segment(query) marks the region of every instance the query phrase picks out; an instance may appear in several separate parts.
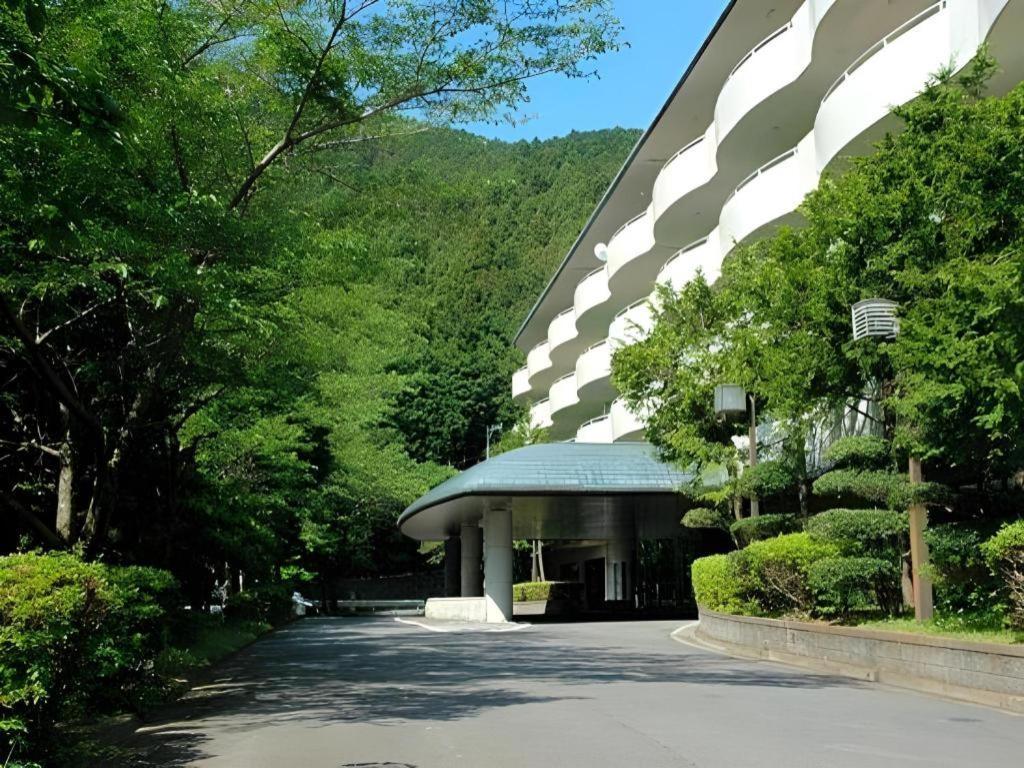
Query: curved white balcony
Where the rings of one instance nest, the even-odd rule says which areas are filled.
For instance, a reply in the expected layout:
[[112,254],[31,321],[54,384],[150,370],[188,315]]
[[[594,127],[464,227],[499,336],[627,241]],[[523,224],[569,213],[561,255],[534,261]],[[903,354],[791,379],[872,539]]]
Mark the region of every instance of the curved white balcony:
[[518,370],[513,374],[512,383],[512,395],[513,399],[518,399],[528,395],[531,390],[529,379],[529,371],[527,366]]
[[943,0],[932,5],[876,42],[855,59],[826,92],[815,121],[814,132],[819,171],[823,170],[842,153],[864,153],[892,122],[891,107],[914,100],[931,76],[945,66],[958,70],[970,61],[979,46],[984,40],[1007,0]]
[[713,122],[703,135],[694,140],[673,155],[664,165],[655,180],[652,197],[652,212],[656,222],[671,204],[697,188],[709,182],[716,175],[718,168],[716,159],[717,149],[716,127]]
[[529,382],[532,389],[541,392],[548,388],[555,377],[550,356],[550,345],[547,338],[533,347],[527,354],[527,367],[529,374]]
[[612,423],[612,429],[613,441],[635,441],[643,439],[645,422],[629,408],[625,401],[620,398],[613,401],[610,410],[610,415]]
[[585,336],[601,326],[600,317],[602,313],[595,311],[604,306],[611,296],[608,280],[608,268],[606,264],[589,273],[580,281],[574,292],[575,323],[581,335]]
[[576,373],[574,371],[555,380],[549,390],[550,415],[553,422],[559,413],[578,404],[579,400],[576,382]]
[[549,358],[555,363],[553,354],[557,348],[576,338],[578,334],[576,326],[574,308],[570,307],[557,315],[551,322],[548,327]]
[[625,223],[613,236],[608,243],[608,251],[607,270],[609,281],[627,264],[647,253],[654,247],[655,243],[652,225],[653,219],[653,211],[650,205],[646,210]]
[[582,395],[584,390],[596,382],[606,382],[610,377],[611,369],[612,348],[610,342],[606,339],[592,345],[582,354],[577,362],[575,370],[577,389]]
[[550,402],[547,398],[532,405],[530,409],[530,424],[533,429],[546,429],[551,427],[552,423]]
[[700,141],[692,142],[689,149],[668,159],[653,187],[654,231],[657,243],[686,243],[713,228],[723,200],[747,173],[801,141],[814,121],[819,97],[857,54],[873,42],[926,7],[932,0],[806,0],[789,20],[740,59],[718,94],[711,123]]
[[725,204],[721,212],[719,233],[723,255],[735,245],[771,226],[800,221],[796,210],[807,194],[817,186],[818,178],[812,132],[800,144],[761,167],[741,182]]
[[810,3],[804,3],[790,21],[769,35],[738,61],[722,88],[715,106],[715,123],[719,140],[725,137],[747,113],[774,93],[797,78],[811,62],[811,45],[814,29]]
[[647,337],[653,327],[654,321],[653,309],[649,298],[644,298],[635,302],[617,314],[609,327],[608,340],[612,348],[612,353],[619,348],[636,343]]
[[580,443],[596,443],[605,444],[612,443],[614,439],[612,418],[608,413],[591,419],[583,423],[576,432],[575,442]]
[[719,237],[718,227],[707,236],[681,249],[661,268],[656,279],[657,284],[669,287],[674,291],[678,291],[695,278],[699,271],[710,285],[720,276],[723,255]]

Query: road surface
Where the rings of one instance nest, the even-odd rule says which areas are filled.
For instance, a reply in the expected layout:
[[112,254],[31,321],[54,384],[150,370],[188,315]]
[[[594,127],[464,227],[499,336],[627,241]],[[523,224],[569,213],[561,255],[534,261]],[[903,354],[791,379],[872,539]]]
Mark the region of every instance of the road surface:
[[733,768],[914,766],[976,768],[1023,765],[1024,718],[887,687],[810,674],[767,662],[741,661],[681,645],[668,637],[677,622],[633,622],[536,625],[518,632],[445,634],[382,619],[307,619],[254,644],[217,670],[213,681],[161,715],[131,738],[139,756],[118,765],[304,768],[435,768],[636,767],[689,766]]

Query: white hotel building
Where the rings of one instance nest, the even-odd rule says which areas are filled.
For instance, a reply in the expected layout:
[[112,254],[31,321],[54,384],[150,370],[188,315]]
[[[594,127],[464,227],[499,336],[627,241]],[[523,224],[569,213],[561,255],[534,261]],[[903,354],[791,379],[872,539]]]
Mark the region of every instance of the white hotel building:
[[514,343],[526,354],[526,365],[512,377],[513,398],[529,406],[533,425],[549,428],[552,439],[596,443],[643,440],[644,420],[625,406],[610,383],[611,358],[615,348],[632,342],[649,330],[652,320],[650,299],[657,283],[680,288],[700,270],[713,282],[724,259],[735,246],[766,236],[781,224],[799,224],[798,206],[823,175],[840,169],[845,158],[870,152],[874,141],[898,126],[890,110],[915,98],[932,74],[947,66],[960,71],[985,42],[1001,67],[990,88],[1003,93],[1024,78],[1024,0],[733,0],[656,118],[639,141],[518,332]]
[[[646,572],[639,548],[648,542],[681,541],[679,520],[685,503],[676,490],[687,478],[680,470],[661,463],[643,439],[644,420],[627,409],[609,382],[612,352],[649,331],[652,317],[650,298],[658,283],[680,288],[700,270],[712,281],[732,248],[767,235],[781,224],[799,224],[798,206],[824,174],[840,169],[846,157],[867,153],[884,132],[898,128],[890,109],[916,98],[931,75],[946,67],[962,70],[985,42],[1002,69],[989,84],[993,92],[1004,92],[1024,78],[1024,0],[733,0],[649,129],[644,134],[516,335],[527,364],[512,377],[512,396],[530,407],[533,424],[549,428],[555,443],[528,446],[487,460],[437,486],[410,506],[399,519],[400,530],[414,539],[446,541],[446,598],[428,601],[427,616],[506,622],[513,617],[513,540],[548,541],[542,557],[552,578],[583,584],[586,608],[647,607],[652,587],[657,607],[663,603],[660,576]],[[676,573],[672,601],[681,606],[689,590],[685,574]]]

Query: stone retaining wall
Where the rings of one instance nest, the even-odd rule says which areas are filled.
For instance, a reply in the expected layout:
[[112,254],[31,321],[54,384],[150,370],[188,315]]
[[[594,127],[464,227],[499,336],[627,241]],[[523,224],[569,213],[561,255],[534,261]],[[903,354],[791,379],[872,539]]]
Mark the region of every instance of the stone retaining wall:
[[783,620],[724,615],[700,608],[700,621],[695,634],[698,639],[732,650],[778,661],[815,666],[825,670],[1024,713],[1024,646],[968,642],[932,636]]

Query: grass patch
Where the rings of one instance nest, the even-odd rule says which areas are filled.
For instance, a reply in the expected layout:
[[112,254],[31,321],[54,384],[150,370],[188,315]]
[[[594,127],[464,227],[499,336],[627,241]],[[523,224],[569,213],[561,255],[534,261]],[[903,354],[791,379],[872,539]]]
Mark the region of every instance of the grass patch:
[[921,624],[909,617],[899,617],[858,622],[856,626],[863,628],[932,635],[967,641],[1014,644],[1024,643],[1024,632],[1011,630],[1004,626],[1000,617],[992,613],[966,613],[954,615],[938,615],[930,621]]
[[181,679],[190,673],[213,664],[250,643],[270,630],[273,626],[264,622],[225,619],[221,616],[197,614],[189,616],[186,626],[179,630],[184,639],[161,653],[155,663],[156,670],[162,677]]

